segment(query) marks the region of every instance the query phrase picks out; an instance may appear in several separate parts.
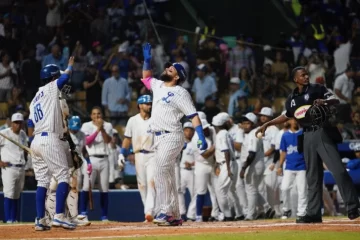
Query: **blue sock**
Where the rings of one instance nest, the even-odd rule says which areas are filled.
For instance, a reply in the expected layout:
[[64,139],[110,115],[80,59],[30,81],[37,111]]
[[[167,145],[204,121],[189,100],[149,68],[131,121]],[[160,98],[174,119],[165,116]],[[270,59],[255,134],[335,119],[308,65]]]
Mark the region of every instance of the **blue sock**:
[[11,219],[14,223],[16,221],[17,215],[17,211],[18,199],[11,199],[12,203],[11,210]]
[[79,213],[82,215],[87,215],[87,208],[89,197],[89,192],[87,191],[82,191],[80,194],[80,200]]
[[10,204],[11,200],[11,199],[8,198],[4,198],[4,208],[5,222],[9,221],[10,220],[12,219],[10,217],[11,213],[11,207],[10,209],[11,202]]
[[202,212],[205,199],[205,195],[199,195],[198,193],[196,201],[196,215],[198,216],[202,216]]
[[102,212],[102,217],[107,217],[108,211],[108,192],[101,192],[100,195],[100,201]]
[[56,192],[56,214],[64,213],[65,211],[65,205],[66,199],[68,195],[69,191],[69,184],[65,182],[61,182],[60,184],[59,182]]
[[42,218],[45,216],[45,205],[46,195],[47,189],[43,187],[37,187],[36,196],[36,204],[37,214],[37,218],[41,219]]

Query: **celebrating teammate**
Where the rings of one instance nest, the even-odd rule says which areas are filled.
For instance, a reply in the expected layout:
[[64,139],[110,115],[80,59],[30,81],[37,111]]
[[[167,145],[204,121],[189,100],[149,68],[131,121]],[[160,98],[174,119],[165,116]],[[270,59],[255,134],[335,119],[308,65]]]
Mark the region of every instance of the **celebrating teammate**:
[[80,196],[80,213],[78,218],[86,218],[87,214],[87,207],[89,199],[89,177],[91,180],[91,184],[93,187],[97,176],[99,176],[99,189],[100,193],[101,217],[101,221],[108,221],[107,214],[108,216],[108,205],[109,173],[109,166],[108,155],[109,153],[108,144],[111,140],[112,127],[111,123],[105,122],[102,117],[101,107],[93,107],[91,114],[91,121],[83,124],[80,130],[86,135],[86,149],[89,155],[92,166],[92,175],[86,174],[85,173],[83,181],[83,187]]
[[74,57],[70,57],[67,70],[60,76],[60,69],[56,65],[50,64],[41,69],[40,76],[41,80],[46,84],[42,87],[41,86],[30,104],[30,109],[29,124],[34,126],[34,137],[31,146],[34,156],[32,159],[35,175],[37,181],[36,202],[37,214],[35,222],[35,229],[40,231],[50,229],[45,218],[45,202],[47,190],[49,186],[51,177],[54,176],[58,184],[56,195],[56,206],[54,218],[52,222],[52,226],[61,227],[69,229],[74,229],[75,225],[70,222],[64,215],[65,209],[65,203],[69,190],[69,167],[64,149],[68,143],[63,138],[64,129],[62,113],[59,98],[59,92],[68,81],[71,73],[74,62]]
[[143,70],[143,77],[142,81],[148,90],[152,90],[154,95],[152,115],[149,125],[149,129],[154,135],[155,163],[155,171],[154,176],[156,192],[156,205],[160,214],[154,219],[154,223],[161,225],[168,225],[177,226],[182,224],[182,219],[180,218],[178,198],[176,193],[175,168],[175,162],[181,151],[184,145],[184,137],[180,120],[185,115],[190,119],[199,137],[198,146],[202,149],[206,149],[207,145],[200,121],[190,95],[185,89],[179,86],[186,78],[185,70],[181,64],[175,63],[167,67],[161,75],[160,80],[153,78],[150,64],[151,60],[151,46],[148,42],[143,48],[144,61]]
[[[18,201],[19,197],[24,185],[25,175],[25,157],[24,150],[12,143],[8,140],[1,136],[0,137],[0,152],[1,158],[0,162],[2,182],[3,182],[5,223],[16,223]],[[23,121],[23,115],[20,113],[14,113],[11,118],[11,127],[0,131],[4,135],[18,142],[23,145],[27,146],[27,137],[25,132],[21,129]]]
[[150,95],[143,95],[138,98],[137,102],[140,112],[136,115],[130,118],[127,123],[124,135],[125,137],[123,141],[118,160],[119,167],[123,169],[125,158],[128,155],[131,144],[135,152],[135,164],[138,187],[144,207],[145,221],[148,222],[152,222],[154,214],[155,194],[154,179],[153,175],[154,169],[154,154],[151,148],[153,141],[152,135],[147,132],[151,115],[152,99]]

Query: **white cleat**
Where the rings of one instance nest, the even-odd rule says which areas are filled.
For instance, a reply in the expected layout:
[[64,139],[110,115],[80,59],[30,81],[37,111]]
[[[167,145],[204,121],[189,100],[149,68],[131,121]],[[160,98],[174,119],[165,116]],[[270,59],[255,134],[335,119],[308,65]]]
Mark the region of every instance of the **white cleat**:
[[63,213],[59,213],[61,214],[55,214],[52,222],[52,226],[57,227],[62,227],[66,229],[75,229],[76,227],[76,225],[72,223],[71,222],[70,220],[65,217]]
[[78,216],[73,218],[71,222],[76,225],[79,226],[87,226],[91,225],[91,222],[89,221],[87,216],[85,215],[78,215]]
[[202,216],[196,216],[196,218],[195,222],[203,222],[203,220]]
[[40,219],[36,218],[35,221],[35,231],[43,231],[50,230],[50,227],[47,222],[45,217]]

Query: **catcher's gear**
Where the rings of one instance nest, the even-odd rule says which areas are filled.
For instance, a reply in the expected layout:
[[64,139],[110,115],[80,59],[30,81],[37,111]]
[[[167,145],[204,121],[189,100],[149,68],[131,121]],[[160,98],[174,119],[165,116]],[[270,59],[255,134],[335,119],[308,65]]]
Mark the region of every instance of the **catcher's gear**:
[[321,126],[329,120],[329,119],[332,115],[332,110],[326,105],[312,105],[305,114],[308,116],[311,121],[312,126]]

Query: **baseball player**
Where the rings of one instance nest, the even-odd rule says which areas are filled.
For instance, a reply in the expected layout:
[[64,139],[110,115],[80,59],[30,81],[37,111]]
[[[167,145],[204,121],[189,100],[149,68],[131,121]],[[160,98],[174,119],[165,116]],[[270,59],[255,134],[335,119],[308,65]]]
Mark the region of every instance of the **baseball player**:
[[224,220],[226,221],[230,221],[234,220],[234,217],[232,215],[229,204],[229,198],[234,204],[236,217],[235,215],[236,220],[240,220],[242,215],[242,211],[236,191],[236,179],[238,178],[233,175],[238,173],[237,165],[235,161],[235,152],[233,142],[227,130],[230,128],[230,117],[227,113],[223,112],[214,117],[212,123],[215,127],[217,133],[216,138],[215,151],[215,155],[216,161],[219,166],[220,170],[216,183],[216,188],[217,199],[219,203],[221,211],[223,212],[225,217]]
[[[290,129],[284,133],[281,139],[280,150],[280,165],[277,170],[277,174],[283,176],[281,187],[283,204],[283,214],[282,219],[290,218],[292,214],[291,207],[290,192],[292,185],[296,185],[298,196],[297,216],[300,217],[306,215],[307,197],[306,165],[303,154],[298,152],[298,136],[301,136],[303,133],[302,129],[299,129],[299,125],[294,118],[289,119]],[[285,168],[283,171],[283,167],[285,160],[286,162]]]
[[[197,149],[195,152],[195,162],[202,162],[197,165],[195,163],[195,188],[197,195],[197,201],[196,206],[197,216],[200,216],[199,214],[202,212],[202,208],[206,192],[206,188],[204,189],[206,183],[208,189],[212,205],[211,217],[207,221],[221,221],[224,219],[224,215],[220,210],[216,196],[215,188],[216,182],[217,177],[215,173],[215,148],[213,154],[210,155],[211,151],[203,155],[201,150]],[[208,123],[206,119],[207,119],[206,114],[201,111],[197,111],[198,115],[202,122],[205,120],[206,126],[204,133],[208,144],[206,151],[210,150],[211,145],[215,145],[216,137],[216,132],[215,128]],[[197,133],[195,131],[192,141],[192,145],[196,146],[198,139]],[[206,166],[203,166],[204,158],[207,162]],[[203,181],[198,179],[204,179],[205,183]],[[197,217],[198,221],[201,219]],[[211,169],[208,169],[210,165]]]
[[154,214],[155,195],[154,176],[154,153],[152,150],[153,139],[152,135],[148,133],[149,121],[151,116],[152,98],[150,95],[143,95],[138,98],[137,102],[139,110],[139,113],[129,119],[127,123],[124,135],[125,137],[123,141],[118,160],[120,168],[123,168],[125,159],[128,155],[131,144],[135,153],[135,164],[138,187],[144,207],[145,221],[148,222],[152,222]]
[[[0,137],[0,152],[1,158],[0,162],[2,182],[3,182],[4,202],[5,223],[16,223],[18,201],[20,197],[20,194],[23,189],[25,176],[25,154],[24,150],[17,146],[13,143],[1,136]],[[14,140],[23,145],[27,146],[27,136],[25,132],[21,129],[24,119],[22,113],[14,113],[11,118],[11,127],[1,130],[0,132],[4,135]]]
[[[193,218],[195,221],[196,207],[195,182],[194,179],[194,167],[195,163],[194,154],[195,147],[191,144],[191,140],[194,135],[194,128],[190,122],[185,122],[183,126],[184,135],[185,141],[184,149],[182,151],[180,161],[180,183],[179,200],[179,204],[180,214],[187,215],[182,217],[184,221],[184,218],[188,220]],[[185,197],[186,189],[188,189],[190,194],[190,198],[191,200],[188,209],[187,214],[186,214]]]
[[198,146],[203,150],[207,148],[207,145],[199,117],[198,116],[190,95],[185,89],[179,86],[186,78],[185,70],[182,65],[177,63],[169,64],[161,75],[159,80],[152,77],[151,64],[151,46],[148,42],[143,48],[144,61],[143,70],[143,77],[142,81],[147,89],[152,90],[154,99],[153,98],[152,115],[149,125],[149,130],[154,134],[155,166],[155,171],[154,176],[156,192],[156,204],[160,214],[153,221],[159,225],[164,225],[177,226],[182,224],[182,220],[180,216],[177,193],[176,194],[175,167],[175,162],[184,146],[184,135],[182,131],[181,119],[185,114],[192,122],[193,126],[199,137]]
[[243,143],[241,147],[241,154],[242,168],[240,172],[240,178],[245,179],[245,185],[246,193],[248,201],[248,205],[247,212],[245,220],[254,220],[256,217],[256,206],[258,205],[264,208],[265,212],[265,217],[270,218],[272,210],[267,201],[260,193],[260,185],[263,179],[264,167],[265,169],[263,158],[264,160],[264,155],[262,143],[262,140],[255,137],[254,132],[256,131],[257,117],[254,113],[248,113],[241,118],[241,124],[245,134]]
[[[262,140],[263,144],[264,152],[264,160],[265,164],[264,179],[263,184],[264,182],[264,187],[261,194],[266,197],[269,203],[275,211],[271,212],[271,218],[276,214],[280,215],[280,207],[279,209],[280,201],[279,190],[277,180],[277,176],[276,172],[270,170],[269,166],[273,163],[275,151],[275,145],[276,137],[279,131],[279,129],[275,126],[271,126],[266,130],[265,135]],[[270,120],[273,116],[273,112],[271,108],[267,107],[263,107],[258,115],[259,115],[260,123],[264,123]]]
[[101,221],[108,221],[107,214],[108,216],[108,200],[109,178],[109,165],[108,156],[109,152],[108,145],[111,140],[112,127],[111,123],[105,122],[102,117],[102,111],[100,107],[93,107],[91,114],[91,121],[87,122],[82,125],[81,130],[86,135],[86,142],[85,140],[86,149],[89,155],[92,167],[92,175],[85,174],[83,180],[83,187],[80,196],[80,212],[78,219],[87,217],[87,207],[89,199],[89,177],[91,180],[91,184],[93,187],[97,176],[99,176],[100,206],[101,204]]
[[50,229],[45,218],[45,202],[47,190],[49,186],[51,177],[54,176],[58,184],[56,195],[56,205],[55,214],[51,226],[60,227],[71,229],[75,229],[75,225],[70,222],[64,215],[66,198],[69,191],[69,168],[64,150],[68,144],[63,137],[64,130],[64,126],[61,108],[59,98],[60,91],[68,81],[75,59],[71,57],[68,63],[68,67],[63,74],[60,75],[60,70],[58,66],[51,64],[46,66],[41,70],[40,75],[41,80],[46,84],[42,87],[41,86],[30,104],[29,125],[34,126],[34,137],[31,144],[31,149],[34,156],[32,158],[35,175],[37,182],[36,202],[37,214],[35,222],[35,230],[41,231]]

